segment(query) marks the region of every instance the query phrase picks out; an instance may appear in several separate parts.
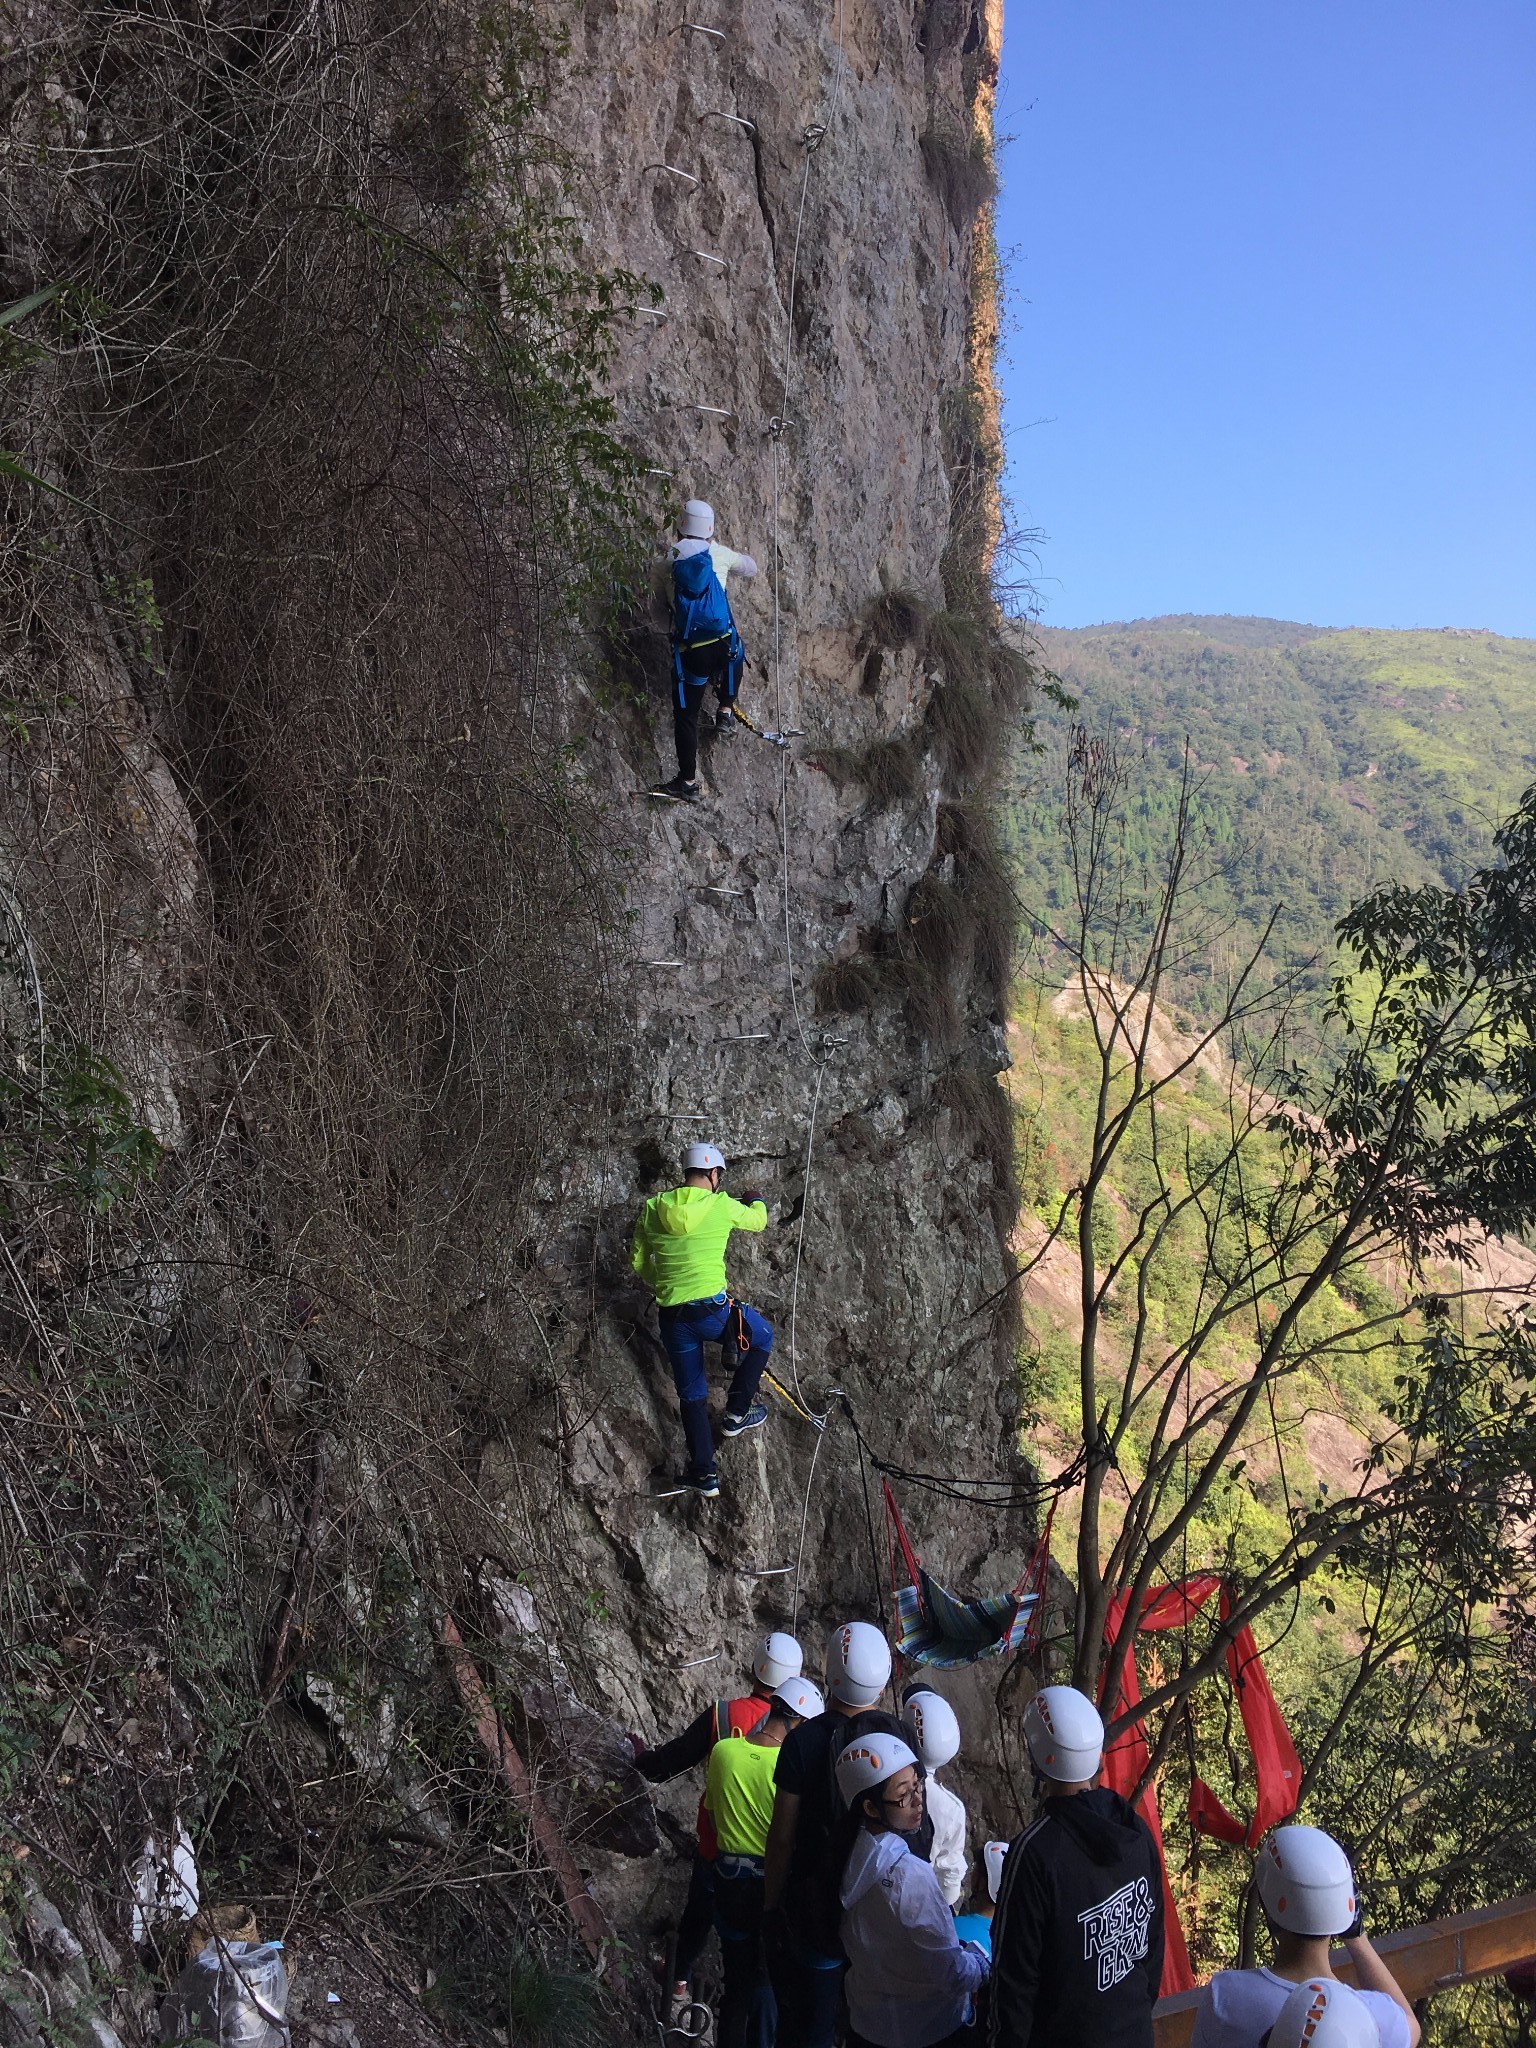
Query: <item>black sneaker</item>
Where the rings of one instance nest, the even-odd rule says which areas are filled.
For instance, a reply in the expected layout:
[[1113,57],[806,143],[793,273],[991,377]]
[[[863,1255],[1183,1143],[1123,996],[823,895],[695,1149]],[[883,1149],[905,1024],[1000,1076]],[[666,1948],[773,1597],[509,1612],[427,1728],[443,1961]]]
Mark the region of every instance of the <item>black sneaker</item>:
[[764,1404],[754,1403],[745,1413],[738,1415],[727,1412],[722,1419],[721,1436],[731,1438],[762,1426],[768,1418],[768,1412]]
[[696,803],[700,801],[701,793],[697,782],[688,782],[678,775],[669,782],[655,787],[650,791],[650,795],[657,798],[687,803]]
[[712,1469],[702,1472],[689,1471],[684,1473],[681,1486],[706,1499],[718,1498],[720,1492],[717,1473]]
[[716,735],[728,735],[734,733],[738,721],[733,710],[728,707],[721,707],[717,712],[715,724]]

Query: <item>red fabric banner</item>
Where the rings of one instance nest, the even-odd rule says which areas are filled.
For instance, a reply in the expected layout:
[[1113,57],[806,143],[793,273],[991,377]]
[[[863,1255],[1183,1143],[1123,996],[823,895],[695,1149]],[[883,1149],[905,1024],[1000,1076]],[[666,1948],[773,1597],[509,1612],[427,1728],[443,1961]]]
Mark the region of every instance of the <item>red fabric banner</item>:
[[[1257,1793],[1254,1815],[1246,1827],[1198,1777],[1190,1788],[1189,1815],[1193,1826],[1230,1843],[1254,1848],[1266,1832],[1296,1810],[1302,1769],[1288,1731],[1249,1628],[1244,1626],[1227,1649],[1226,1662],[1254,1763]],[[1144,1633],[1184,1627],[1220,1587],[1220,1615],[1226,1620],[1232,1611],[1230,1591],[1217,1574],[1206,1573],[1151,1591],[1144,1603],[1137,1628]],[[1154,1837],[1162,1864],[1165,1917],[1165,1952],[1161,1991],[1164,1996],[1194,1988],[1187,1946],[1167,1875],[1159,1810],[1150,1785],[1138,1805]],[[1140,1718],[1129,1723],[1106,1749],[1102,1780],[1128,1799],[1151,1755]],[[1133,1644],[1123,1660],[1118,1711],[1134,1709],[1141,1697]],[[1111,1604],[1105,1630],[1106,1652],[1112,1652],[1124,1623],[1129,1596],[1122,1594]]]

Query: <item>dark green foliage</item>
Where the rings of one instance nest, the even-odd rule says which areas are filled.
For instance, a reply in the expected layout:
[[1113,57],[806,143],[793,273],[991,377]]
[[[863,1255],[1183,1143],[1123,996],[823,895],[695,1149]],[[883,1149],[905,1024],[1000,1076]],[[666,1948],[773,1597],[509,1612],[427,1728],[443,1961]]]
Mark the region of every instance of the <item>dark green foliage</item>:
[[953,885],[931,874],[923,878],[913,890],[908,902],[907,925],[913,954],[930,969],[941,974],[955,973],[969,965],[975,934],[975,920],[962,893]]
[[561,1969],[526,1949],[480,1941],[441,1974],[430,2001],[472,2029],[477,2038],[516,2043],[518,2048],[604,2048],[611,2038],[598,1983],[590,1973]]
[[916,955],[898,958],[892,965],[893,978],[903,994],[910,1023],[918,1038],[935,1050],[948,1051],[955,1048],[960,1038],[963,1019],[953,975]]
[[997,180],[986,144],[979,136],[969,137],[949,127],[931,126],[921,137],[920,146],[925,168],[956,231],[968,228],[981,208],[996,196]]
[[935,687],[927,712],[927,732],[943,769],[946,787],[956,790],[978,782],[999,759],[1006,734],[985,687],[964,673]]
[[1037,665],[1021,647],[1000,638],[993,641],[989,651],[989,662],[994,700],[1002,716],[1011,722],[1031,708],[1038,680]]
[[991,1207],[999,1229],[1010,1227],[1018,1208],[1012,1104],[995,1076],[964,1067],[946,1074],[935,1089],[935,1101],[952,1113],[957,1124],[977,1152],[988,1161],[992,1171]]
[[923,791],[922,759],[913,742],[902,736],[876,740],[863,749],[822,747],[815,758],[841,787],[850,782],[857,783],[876,807],[887,807],[912,800]]
[[1017,898],[989,808],[947,804],[940,806],[937,823],[937,854],[954,856],[955,886],[973,921],[973,956],[978,977],[995,991],[1006,988],[1012,963],[1018,920]]
[[847,959],[830,962],[817,973],[814,985],[816,1014],[829,1016],[858,1014],[873,1009],[886,984],[878,962],[866,954],[857,954]]
[[942,670],[946,680],[961,678],[979,683],[991,680],[991,637],[987,620],[950,610],[928,614],[923,633],[923,652],[928,661]]
[[1341,1197],[1379,1220],[1416,1253],[1471,1224],[1493,1233],[1527,1231],[1536,1223],[1536,917],[1536,789],[1533,784],[1516,813],[1494,835],[1495,864],[1474,874],[1462,890],[1391,885],[1354,906],[1337,927],[1348,963],[1334,980],[1334,1006],[1347,1036],[1344,1055],[1320,1118],[1293,1133],[1298,1145],[1328,1144]]
[[864,615],[865,632],[869,641],[878,648],[895,651],[911,646],[919,639],[929,615],[928,607],[917,593],[903,585],[885,588],[870,604]]
[[[1081,706],[1077,715],[1090,731],[1110,734],[1134,769],[1135,795],[1123,823],[1130,848],[1152,850],[1174,810],[1186,739],[1197,767],[1196,819],[1206,858],[1222,865],[1210,899],[1214,942],[1174,967],[1173,995],[1195,1014],[1210,1014],[1228,974],[1257,938],[1273,905],[1280,907],[1271,963],[1322,987],[1332,958],[1332,926],[1350,904],[1384,881],[1457,885],[1491,853],[1493,824],[1513,808],[1536,763],[1536,642],[1424,632],[1321,631],[1267,620],[1175,618],[1041,636],[1044,655]],[[1054,917],[1070,902],[1071,883],[1058,857],[1054,764],[1027,762],[1005,824],[1028,907]]]

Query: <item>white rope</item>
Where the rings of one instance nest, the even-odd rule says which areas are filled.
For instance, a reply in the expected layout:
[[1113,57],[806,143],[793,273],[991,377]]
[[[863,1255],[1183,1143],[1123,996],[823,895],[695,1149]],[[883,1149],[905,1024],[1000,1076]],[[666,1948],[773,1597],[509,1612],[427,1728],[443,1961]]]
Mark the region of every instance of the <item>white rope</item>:
[[794,1588],[790,1634],[794,1635],[797,1630],[802,1588],[803,1562],[811,1496],[820,1449],[826,1438],[826,1430],[822,1429],[818,1434],[808,1472],[802,1509],[794,1575]]
[[[844,0],[834,0],[836,53],[833,82],[824,122],[805,131],[805,154],[791,255],[779,416],[772,426],[772,645],[775,722],[781,732],[789,721],[783,704],[781,578],[782,438],[790,430],[795,324],[800,258],[812,160],[837,112],[845,73]],[[805,1230],[812,1199],[814,1148],[820,1098],[831,1051],[811,1045],[801,1008],[796,976],[790,862],[789,799],[789,758],[786,750],[780,764],[779,820],[786,979],[801,1054],[815,1067],[815,1084],[807,1125],[801,1212],[798,1225],[789,1314],[790,1367],[796,1399],[809,1411],[800,1387],[797,1347],[797,1322]],[[795,1564],[791,1633],[796,1631],[802,1595],[804,1552],[815,1473],[830,1420],[830,1411],[820,1418],[805,1486]]]
[[796,1399],[808,1409],[800,1384],[798,1369],[796,1327],[800,1277],[806,1222],[810,1207],[812,1162],[820,1098],[826,1070],[826,1061],[817,1064],[815,1086],[807,1127],[802,1204],[798,1224],[789,1314],[789,1350],[791,1371]]

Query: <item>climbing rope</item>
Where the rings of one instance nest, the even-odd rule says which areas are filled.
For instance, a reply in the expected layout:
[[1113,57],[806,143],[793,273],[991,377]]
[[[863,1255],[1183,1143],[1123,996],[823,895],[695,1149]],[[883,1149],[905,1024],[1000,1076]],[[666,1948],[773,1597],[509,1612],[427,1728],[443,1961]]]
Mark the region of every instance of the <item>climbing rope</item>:
[[[776,725],[781,731],[789,724],[784,705],[781,596],[782,554],[783,434],[791,425],[795,322],[800,260],[813,158],[837,113],[845,74],[844,0],[834,0],[835,40],[834,76],[824,120],[804,130],[805,150],[792,246],[785,314],[784,356],[780,382],[781,411],[770,424],[772,464],[772,666]],[[797,1324],[806,1223],[813,1197],[815,1136],[826,1069],[831,1056],[826,1046],[813,1047],[802,1012],[796,972],[790,868],[789,756],[781,757],[779,781],[779,825],[786,978],[795,1028],[803,1057],[811,1062],[816,1078],[807,1124],[802,1195],[790,1296],[789,1354],[796,1399],[804,1406],[798,1367]],[[804,1547],[817,1463],[827,1432],[830,1411],[817,1420],[818,1433],[806,1479],[794,1578],[792,1631],[797,1624],[802,1594]]]

